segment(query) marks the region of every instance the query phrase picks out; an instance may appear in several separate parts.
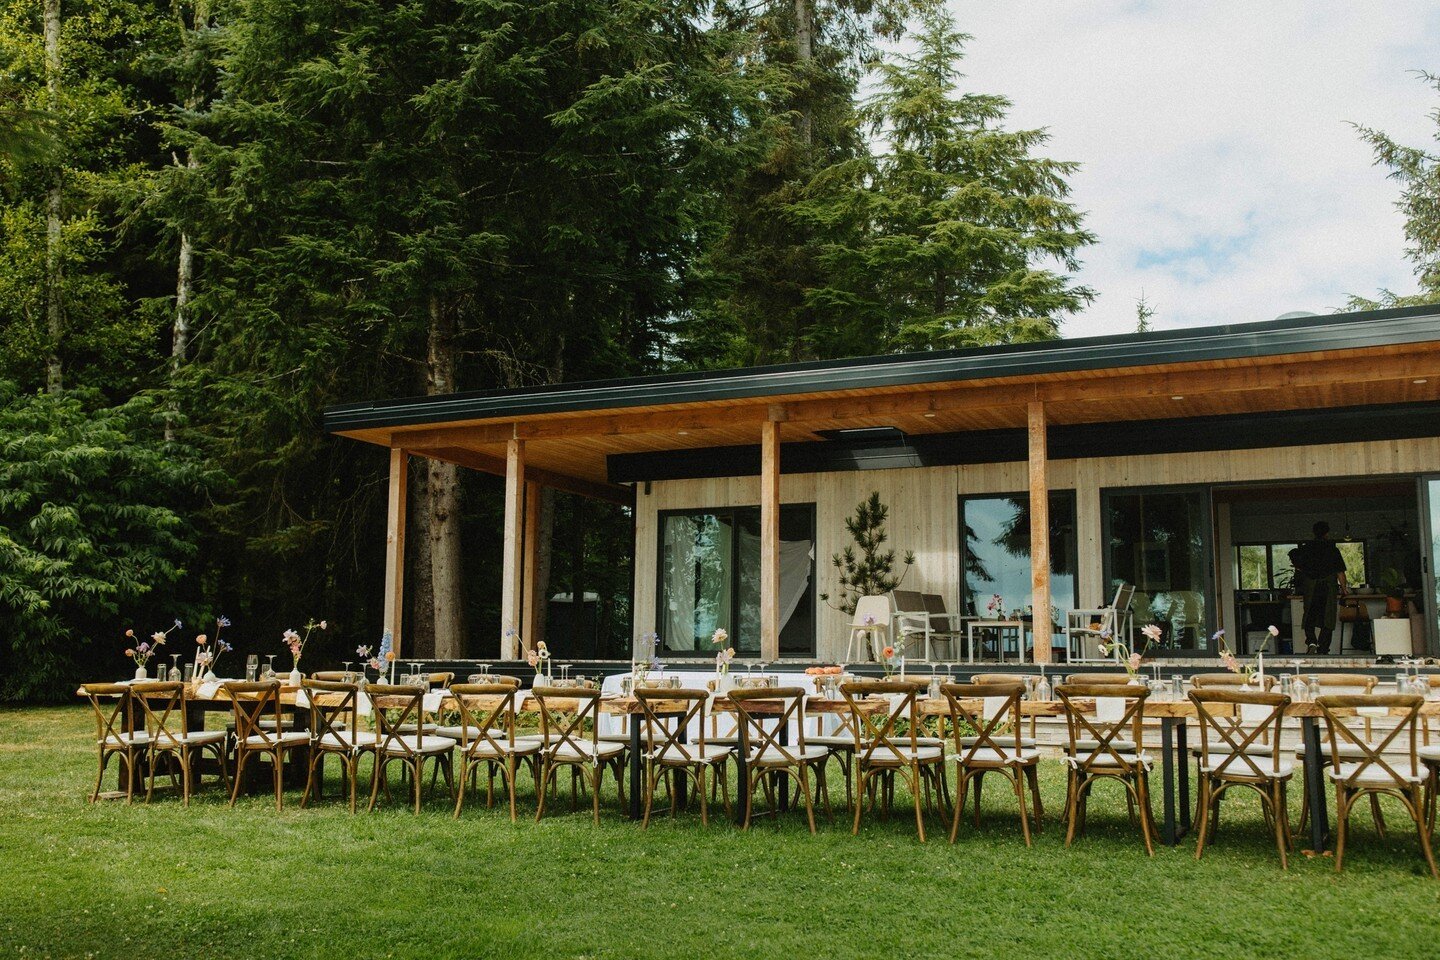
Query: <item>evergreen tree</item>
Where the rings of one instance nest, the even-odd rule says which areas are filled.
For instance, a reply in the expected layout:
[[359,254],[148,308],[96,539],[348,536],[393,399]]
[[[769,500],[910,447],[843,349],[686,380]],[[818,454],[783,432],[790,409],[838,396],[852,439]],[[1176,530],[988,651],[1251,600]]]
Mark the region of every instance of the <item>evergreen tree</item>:
[[922,14],[914,54],[900,55],[878,67],[878,92],[862,107],[861,118],[881,148],[831,166],[816,181],[800,210],[826,242],[820,259],[827,282],[808,292],[807,300],[819,319],[812,333],[814,353],[832,355],[1039,340],[1057,337],[1060,317],[1086,305],[1094,294],[1065,273],[1078,268],[1077,252],[1094,239],[1082,226],[1082,214],[1069,203],[1066,179],[1077,166],[1033,155],[1047,138],[1043,130],[1008,131],[1002,126],[1009,103],[1003,96],[957,92],[964,41],[946,10],[938,5]]

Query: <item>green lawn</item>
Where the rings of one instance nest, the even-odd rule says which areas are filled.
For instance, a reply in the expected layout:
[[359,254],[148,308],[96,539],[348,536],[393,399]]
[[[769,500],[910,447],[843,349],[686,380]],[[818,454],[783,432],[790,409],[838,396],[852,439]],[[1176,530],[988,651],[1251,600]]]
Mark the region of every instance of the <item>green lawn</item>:
[[[1414,838],[1397,810],[1386,841],[1360,820],[1344,874],[1334,875],[1331,860],[1297,856],[1283,873],[1251,801],[1236,794],[1215,846],[1196,864],[1191,841],[1148,859],[1113,790],[1092,806],[1091,833],[1068,851],[1054,819],[1029,850],[1021,841],[1010,796],[992,786],[985,799],[987,822],[949,847],[938,822],[922,847],[908,818],[865,824],[854,838],[843,815],[812,838],[799,818],[760,823],[748,835],[720,821],[703,830],[696,815],[653,823],[648,833],[626,820],[611,796],[599,827],[565,800],[537,826],[530,790],[523,790],[521,823],[475,804],[456,823],[438,796],[419,817],[397,807],[353,817],[337,802],[301,811],[292,792],[281,815],[263,795],[245,799],[233,811],[208,789],[187,811],[170,794],[152,804],[86,803],[95,768],[91,718],[84,708],[0,710],[0,938],[4,957],[666,957],[1158,957],[1432,957],[1440,924],[1440,884],[1426,877]],[[1058,814],[1064,789],[1057,762],[1045,762],[1046,808]]]

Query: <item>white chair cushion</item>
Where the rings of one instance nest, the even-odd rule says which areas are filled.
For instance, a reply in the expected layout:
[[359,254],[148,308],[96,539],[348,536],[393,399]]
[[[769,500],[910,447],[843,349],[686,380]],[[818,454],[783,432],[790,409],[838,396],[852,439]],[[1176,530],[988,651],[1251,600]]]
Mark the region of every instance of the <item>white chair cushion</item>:
[[509,745],[503,736],[496,735],[494,743],[483,740],[474,740],[464,747],[466,756],[477,758],[502,758],[508,755],[522,757],[539,753],[544,746],[538,741],[532,740],[524,741],[517,739],[513,746]]
[[688,759],[678,746],[672,745],[660,750],[651,751],[650,759],[673,763],[694,762],[710,764],[717,763],[734,753],[734,747],[707,743],[701,756],[699,745],[694,744],[686,745],[684,749],[688,755]]
[[[1125,738],[1118,738],[1108,742],[1109,749],[1119,753],[1135,753],[1136,746],[1135,742]],[[1099,741],[1092,738],[1083,738],[1075,741],[1074,748],[1076,753],[1086,755],[1095,750],[1099,745]]]
[[624,752],[625,744],[609,742],[593,743],[587,740],[580,740],[555,745],[549,748],[551,754],[555,759],[565,761],[594,760],[605,760],[613,758]]
[[773,764],[782,764],[790,762],[785,753],[796,759],[807,762],[825,759],[829,756],[829,750],[821,746],[812,746],[807,743],[806,747],[803,752],[797,747],[785,747],[783,752],[779,746],[772,746],[759,753],[752,752],[748,758],[750,763]]
[[1254,764],[1253,768],[1245,759],[1235,758],[1226,763],[1231,754],[1225,753],[1212,753],[1202,758],[1199,768],[1201,773],[1219,772],[1221,776],[1231,776],[1251,778],[1257,776],[1256,767],[1261,775],[1273,778],[1283,778],[1293,775],[1295,764],[1285,759],[1274,761],[1268,756],[1250,754],[1250,759]]
[[[1002,749],[1007,749],[1013,752],[1013,746],[1014,740],[1013,736],[1009,736],[997,734],[991,739],[1000,745]],[[1022,737],[1020,741],[1021,749],[1026,750],[1038,747],[1036,738]],[[961,738],[961,745],[968,748],[979,742],[979,738],[975,736],[966,736]],[[1091,741],[1092,746],[1095,741]]]
[[[1272,752],[1272,745],[1262,743],[1257,740],[1246,747],[1243,752],[1252,756],[1270,756]],[[1230,750],[1217,736],[1213,745],[1216,749],[1210,751],[1211,755],[1223,755]],[[1199,744],[1190,747],[1190,754],[1198,758],[1203,754]],[[1243,735],[1236,735],[1236,742],[1243,740]]]
[[145,746],[149,741],[149,733],[138,732],[134,733],[119,733],[108,735],[104,741],[97,741],[97,745],[102,744],[111,747],[119,748]]
[[[850,735],[818,735],[806,737],[807,746],[822,746],[832,749],[855,749],[855,738]],[[711,742],[723,742],[738,743],[738,737],[731,738],[716,738]]]
[[163,748],[174,743],[194,746],[222,742],[228,737],[227,731],[217,730],[201,730],[182,734],[178,732],[169,733],[155,738],[156,746]]
[[[1148,755],[1129,752],[1119,752],[1119,762],[1127,766],[1142,765],[1148,769],[1154,763]],[[1101,753],[1090,762],[1090,769],[1117,769],[1118,765],[1114,757],[1109,753]],[[1084,752],[1078,756],[1066,758],[1072,765],[1079,766],[1090,760],[1090,754]]]
[[[1365,749],[1361,746],[1348,741],[1341,741],[1337,744],[1339,756],[1343,759],[1362,759],[1368,755]],[[1327,759],[1331,757],[1331,751],[1328,738],[1323,738],[1321,744],[1321,756]],[[1302,742],[1297,748],[1295,752],[1296,757],[1303,760],[1306,754],[1305,746]]]
[[383,748],[390,755],[404,755],[408,753],[431,754],[448,752],[456,746],[456,742],[448,737],[436,736],[417,736],[413,734],[387,739]]
[[327,748],[338,750],[353,750],[374,746],[377,741],[377,735],[371,732],[345,731],[339,734],[326,733],[320,739],[322,745]]
[[1037,761],[1040,755],[1039,750],[1032,748],[1023,748],[1018,755],[1011,749],[996,750],[992,748],[984,748],[974,752],[973,756],[967,752],[955,758],[958,763],[971,762],[987,764],[1026,764]]
[[1440,764],[1440,746],[1417,747],[1417,755],[1421,761],[1428,763]]
[[869,754],[869,760],[883,763],[887,761],[895,762],[897,753],[907,761],[928,762],[941,758],[944,752],[943,747],[936,745],[929,745],[919,744],[913,748],[908,742],[892,742],[890,748],[883,745],[877,746],[873,752]]
[[[1377,764],[1373,763],[1365,766],[1356,783],[1366,786],[1379,786],[1395,784],[1396,780],[1387,770]],[[1409,783],[1419,783],[1427,777],[1427,772],[1422,769],[1418,769],[1412,773],[1409,769],[1408,757],[1403,760],[1386,757],[1386,762]],[[1332,767],[1328,769],[1327,773],[1331,780],[1346,780],[1355,775],[1362,765],[1358,763],[1342,763],[1338,772]]]
[[297,746],[309,743],[310,737],[309,733],[302,731],[289,731],[278,734],[255,735],[247,738],[243,741],[245,746],[253,748],[258,747],[269,747],[277,744],[283,747]]
[[479,739],[481,735],[481,729],[477,726],[443,725],[434,727],[432,732],[436,735],[445,737],[458,741],[467,740],[474,741]]

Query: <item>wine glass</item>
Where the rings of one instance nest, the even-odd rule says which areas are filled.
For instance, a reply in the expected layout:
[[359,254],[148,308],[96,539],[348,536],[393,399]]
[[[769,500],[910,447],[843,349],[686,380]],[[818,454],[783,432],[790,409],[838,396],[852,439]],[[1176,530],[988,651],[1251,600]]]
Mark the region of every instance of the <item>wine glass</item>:
[[170,654],[172,664],[167,679],[173,682],[180,680],[181,674],[179,663],[181,654]]
[[258,670],[258,655],[251,654],[247,658],[246,662],[245,675],[246,682],[254,682],[257,676]]
[[267,662],[264,674],[264,679],[269,680],[273,680],[276,676],[273,665],[276,654],[270,654],[265,656],[267,657]]

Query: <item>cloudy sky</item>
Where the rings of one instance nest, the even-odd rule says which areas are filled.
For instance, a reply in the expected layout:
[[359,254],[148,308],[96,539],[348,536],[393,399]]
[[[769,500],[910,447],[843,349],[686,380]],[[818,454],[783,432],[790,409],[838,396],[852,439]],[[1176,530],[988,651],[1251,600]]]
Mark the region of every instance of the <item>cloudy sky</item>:
[[1121,0],[949,0],[962,29],[973,36],[965,63],[967,89],[1002,94],[1014,101],[1010,126],[1047,126],[1053,135],[1048,155],[1084,164],[1072,182],[1075,198],[1100,242],[1087,253],[1081,278],[1100,294],[1093,306],[1064,327],[1068,337],[1133,330],[1135,300],[1143,293],[1158,311],[1155,326],[1170,327],[1268,319],[1291,310],[1328,312],[1344,305],[1348,293],[1371,294],[1383,287],[1412,293],[1414,284],[1395,201],[1399,187],[1378,168],[1350,123],[1375,126],[1412,145],[1429,145],[1435,125],[1425,117],[1440,98],[1410,72],[1418,68],[1440,72],[1440,3],[1394,0],[1373,4],[1302,0],[1230,2],[1125,2]]

